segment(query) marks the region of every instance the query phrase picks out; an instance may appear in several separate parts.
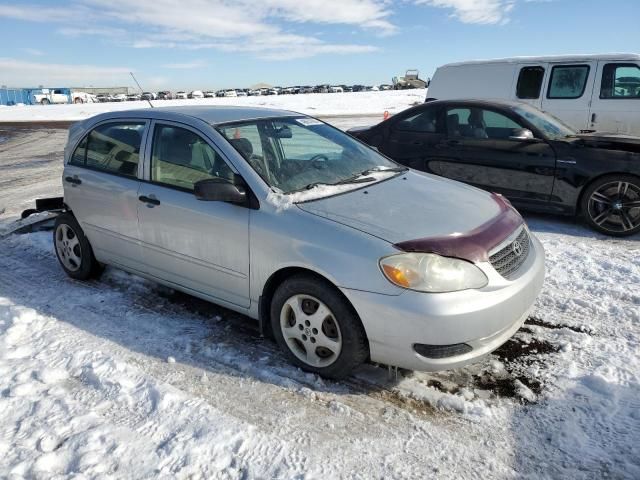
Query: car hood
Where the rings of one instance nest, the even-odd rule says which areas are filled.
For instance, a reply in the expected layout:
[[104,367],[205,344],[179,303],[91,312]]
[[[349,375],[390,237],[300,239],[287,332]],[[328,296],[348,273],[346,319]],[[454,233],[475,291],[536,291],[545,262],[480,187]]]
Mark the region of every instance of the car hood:
[[576,135],[580,139],[585,143],[586,146],[597,148],[601,148],[636,152],[640,152],[640,137],[630,135],[614,133],[589,133]]
[[[302,210],[360,230],[394,244],[407,251],[433,251],[451,256],[465,256],[449,251],[465,239],[476,243],[474,253],[465,257],[474,261],[486,258],[486,251],[502,241],[522,223],[521,217],[500,197],[461,183],[411,170],[391,179],[331,197],[297,204]],[[437,244],[446,244],[444,248],[433,246]]]

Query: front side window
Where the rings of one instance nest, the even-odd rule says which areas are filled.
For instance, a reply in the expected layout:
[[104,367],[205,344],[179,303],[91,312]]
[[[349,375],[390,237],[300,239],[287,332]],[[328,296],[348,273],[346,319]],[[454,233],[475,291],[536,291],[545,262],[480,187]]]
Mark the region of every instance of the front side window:
[[396,130],[425,133],[436,133],[436,128],[437,110],[434,108],[428,108],[428,109],[408,117],[397,122],[394,127]]
[[320,121],[306,117],[297,118],[289,117],[254,120],[218,126],[218,130],[268,185],[284,193],[289,193],[312,188],[317,185],[334,185],[351,181],[363,172],[398,168],[398,165],[357,141],[347,134]]
[[513,107],[515,113],[529,122],[542,132],[545,137],[551,139],[556,139],[570,137],[576,134],[576,131],[554,116],[525,104],[522,104],[517,106]]
[[585,90],[590,68],[588,65],[569,65],[565,66],[554,66],[552,69],[547,98],[552,99],[576,99],[582,97]]
[[604,65],[601,84],[600,98],[605,99],[628,98],[640,98],[640,67],[635,64],[617,64],[612,63]]
[[517,98],[522,99],[535,99],[539,98],[544,76],[545,69],[541,67],[523,67],[520,72],[517,84]]
[[458,137],[463,137],[479,139],[507,139],[517,130],[523,127],[503,114],[494,111],[471,107],[469,108],[452,108],[447,111],[447,128],[449,136]]
[[107,172],[135,178],[137,175],[138,165],[140,158],[140,148],[142,136],[145,126],[143,122],[109,123],[95,128],[77,148],[71,160],[72,163]]
[[186,190],[193,191],[195,183],[202,180],[214,178],[221,178],[231,182],[233,178],[233,172],[221,156],[203,139],[195,133],[187,129],[166,125],[156,125],[153,138],[151,170],[151,180],[154,182]]

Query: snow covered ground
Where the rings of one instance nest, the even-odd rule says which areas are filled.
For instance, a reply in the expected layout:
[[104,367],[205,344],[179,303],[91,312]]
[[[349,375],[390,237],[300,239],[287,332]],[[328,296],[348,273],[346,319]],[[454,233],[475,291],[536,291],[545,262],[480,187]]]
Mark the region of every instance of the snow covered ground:
[[[255,324],[247,318],[110,268],[99,281],[79,282],[67,278],[55,260],[50,231],[0,237],[0,477],[19,478],[301,478],[640,478],[640,234],[625,240],[602,237],[571,221],[527,214],[529,226],[542,241],[547,253],[547,280],[532,315],[514,339],[478,365],[436,374],[400,372],[397,379],[380,366],[366,365],[345,382],[329,382],[291,367],[282,357],[274,343],[260,338]],[[63,133],[52,129],[3,134],[8,137],[0,149],[0,231],[36,196],[59,193]]]
[[[223,98],[192,99],[182,100],[153,101],[154,107],[185,105],[232,105],[276,108],[294,111],[314,116],[345,115],[356,114],[364,116],[370,115],[379,116],[381,121],[384,112],[389,111],[391,115],[418,103],[422,103],[426,97],[426,89],[416,89],[414,90],[367,92],[355,92],[328,94],[308,94]],[[0,107],[0,122],[8,122],[23,121],[27,122],[80,120],[103,112],[150,107],[147,101],[119,102],[59,105],[28,105]]]

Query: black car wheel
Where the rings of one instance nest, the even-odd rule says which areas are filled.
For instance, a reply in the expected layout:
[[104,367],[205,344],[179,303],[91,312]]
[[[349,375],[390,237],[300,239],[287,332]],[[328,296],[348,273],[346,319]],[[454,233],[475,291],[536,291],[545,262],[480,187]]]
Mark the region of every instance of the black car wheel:
[[583,196],[581,208],[588,223],[591,227],[605,234],[616,236],[624,236],[631,235],[640,231],[640,178],[630,175],[608,175],[596,181],[588,187]]

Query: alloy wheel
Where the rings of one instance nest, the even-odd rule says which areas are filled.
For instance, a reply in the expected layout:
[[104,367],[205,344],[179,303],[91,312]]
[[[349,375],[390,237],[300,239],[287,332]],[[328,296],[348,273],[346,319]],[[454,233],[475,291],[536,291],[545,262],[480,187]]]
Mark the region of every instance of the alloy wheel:
[[68,270],[74,272],[80,269],[82,261],[82,251],[78,236],[70,226],[66,224],[60,224],[56,230],[55,239],[55,247],[60,260]]
[[602,185],[590,195],[588,206],[588,213],[592,221],[605,230],[616,233],[623,233],[634,229],[640,226],[640,186],[627,181],[613,181]]
[[330,309],[321,301],[310,295],[299,294],[291,297],[285,302],[281,310],[280,319],[280,326],[284,339],[292,353],[301,361],[313,367],[325,367],[334,363],[340,354],[343,344],[341,332],[338,323]]

